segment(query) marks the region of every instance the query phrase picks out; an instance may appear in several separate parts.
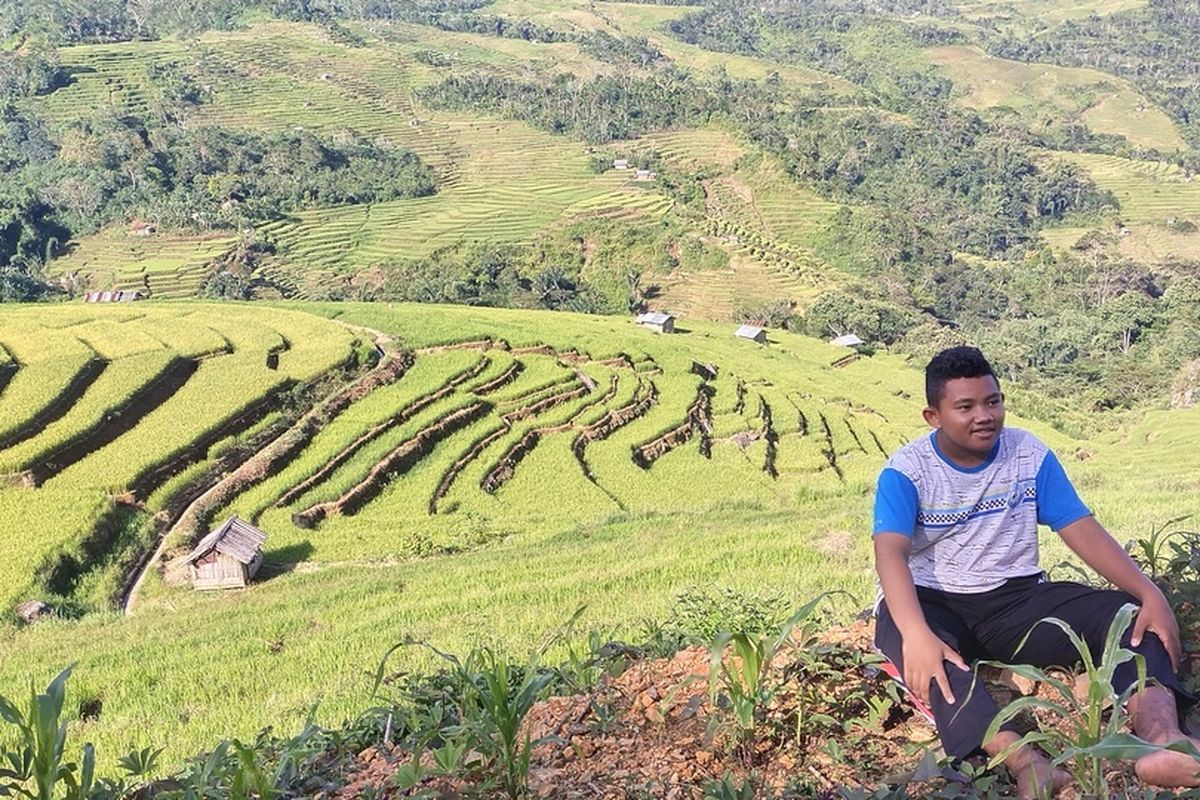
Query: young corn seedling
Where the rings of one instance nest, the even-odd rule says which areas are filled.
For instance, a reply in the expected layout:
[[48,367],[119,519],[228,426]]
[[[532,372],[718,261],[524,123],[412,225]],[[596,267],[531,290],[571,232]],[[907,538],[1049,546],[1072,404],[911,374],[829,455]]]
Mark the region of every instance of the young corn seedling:
[[458,689],[456,721],[428,733],[443,743],[442,748],[434,751],[435,760],[447,769],[458,768],[468,748],[482,754],[492,782],[498,785],[510,800],[519,800],[527,795],[526,782],[533,748],[545,742],[555,741],[554,737],[532,738],[524,726],[525,718],[542,693],[555,677],[554,672],[540,668],[541,651],[536,651],[524,667],[515,667],[489,647],[474,649],[463,659],[439,650],[425,642],[406,641],[390,649],[377,669],[373,695],[382,683],[387,658],[398,648],[408,645],[422,645],[449,664],[453,682]]
[[70,800],[87,800],[102,791],[95,779],[95,751],[91,744],[84,745],[81,765],[64,761],[68,721],[62,718],[67,682],[73,669],[69,666],[54,679],[43,693],[38,693],[31,685],[28,712],[23,712],[7,698],[0,697],[0,719],[17,728],[16,749],[0,748],[0,797],[16,797],[34,800],[55,800],[58,796]]
[[[780,681],[773,680],[772,668],[777,656],[791,645],[794,632],[805,623],[826,595],[822,594],[799,609],[773,634],[719,633],[711,648],[709,679],[709,699],[715,707],[727,710],[731,718],[737,748],[748,762],[752,758],[760,727],[771,705],[782,686]],[[733,658],[725,658],[726,648],[732,649]]]
[[1179,572],[1184,568],[1192,566],[1195,553],[1194,541],[1197,535],[1195,532],[1171,528],[1175,525],[1189,519],[1190,514],[1171,519],[1160,525],[1152,527],[1149,536],[1131,541],[1126,544],[1125,549],[1151,578],[1157,580]]
[[542,691],[554,679],[551,673],[539,670],[536,655],[522,670],[514,670],[505,659],[489,649],[482,649],[472,661],[476,663],[481,682],[473,682],[477,689],[464,698],[464,722],[483,753],[492,757],[500,784],[509,800],[518,800],[526,795],[526,781],[533,747],[548,739],[531,740],[528,730],[522,731],[524,719]]
[[[1051,687],[1055,695],[1052,699],[1034,695],[1018,698],[999,712],[984,735],[984,742],[996,735],[1002,726],[1024,710],[1042,709],[1068,724],[1064,727],[1049,727],[1029,732],[990,760],[990,767],[997,766],[1023,745],[1038,745],[1048,753],[1054,766],[1065,766],[1072,774],[1084,796],[1110,797],[1104,764],[1107,760],[1136,758],[1164,749],[1188,753],[1197,758],[1200,770],[1200,752],[1187,740],[1166,746],[1153,744],[1123,730],[1130,719],[1124,704],[1146,686],[1145,662],[1142,656],[1122,646],[1121,642],[1138,609],[1134,604],[1125,604],[1114,618],[1107,632],[1103,652],[1097,665],[1086,642],[1063,620],[1051,617],[1038,621],[1058,627],[1067,636],[1078,653],[1088,681],[1086,697],[1076,698],[1072,683],[1042,669],[1027,665],[986,662]],[[1110,683],[1117,667],[1131,661],[1136,664],[1138,678],[1134,684],[1119,694],[1113,691]],[[1022,640],[1017,650],[1018,655],[1031,634],[1032,629]]]

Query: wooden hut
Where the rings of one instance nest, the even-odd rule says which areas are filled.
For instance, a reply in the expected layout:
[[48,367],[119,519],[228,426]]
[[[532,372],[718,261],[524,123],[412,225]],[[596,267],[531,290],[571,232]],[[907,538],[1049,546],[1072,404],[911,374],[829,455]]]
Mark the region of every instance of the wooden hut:
[[262,545],[267,538],[265,533],[235,515],[218,528],[206,535],[187,558],[190,578],[195,589],[201,590],[245,587],[253,577],[262,563]]
[[672,333],[674,330],[675,319],[672,315],[660,312],[650,312],[637,315],[636,323],[640,326],[648,327],[660,333]]
[[734,334],[737,338],[741,338],[751,340],[761,344],[767,344],[767,338],[766,330],[760,326],[748,325],[742,325],[736,330]]
[[623,158],[619,158],[613,160],[613,168],[619,170],[628,170],[630,166],[628,159]]

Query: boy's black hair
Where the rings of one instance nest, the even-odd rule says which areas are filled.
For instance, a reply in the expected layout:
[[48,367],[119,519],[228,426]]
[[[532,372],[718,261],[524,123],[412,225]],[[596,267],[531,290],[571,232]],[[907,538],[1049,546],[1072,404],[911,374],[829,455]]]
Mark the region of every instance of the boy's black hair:
[[943,395],[945,385],[948,381],[959,378],[972,378],[990,376],[998,380],[990,364],[978,348],[967,346],[958,346],[942,350],[932,358],[926,368],[925,381],[926,400],[930,408],[936,408]]

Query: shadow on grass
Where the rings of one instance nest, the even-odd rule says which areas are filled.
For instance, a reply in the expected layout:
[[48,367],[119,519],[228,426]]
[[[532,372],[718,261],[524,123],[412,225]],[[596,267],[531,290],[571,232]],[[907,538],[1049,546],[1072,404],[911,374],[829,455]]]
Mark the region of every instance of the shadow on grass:
[[292,572],[302,563],[308,561],[314,551],[313,545],[308,542],[300,542],[265,552],[263,562],[256,577],[256,582],[266,581]]

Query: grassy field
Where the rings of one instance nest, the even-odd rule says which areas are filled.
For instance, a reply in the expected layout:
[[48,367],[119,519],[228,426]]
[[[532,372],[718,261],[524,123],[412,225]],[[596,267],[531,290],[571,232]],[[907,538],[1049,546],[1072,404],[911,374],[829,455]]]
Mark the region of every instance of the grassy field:
[[721,67],[733,78],[761,80],[776,72],[781,79],[795,84],[828,89],[856,95],[857,88],[839,77],[812,69],[734,54],[712,52],[677,40],[665,33],[664,24],[688,13],[689,9],[685,6],[606,2],[592,3],[581,0],[569,0],[551,5],[535,0],[498,0],[484,8],[483,12],[518,19],[533,19],[559,30],[593,31],[598,30],[617,36],[644,36],[669,59],[681,68],[703,72]]
[[1082,0],[1078,2],[1066,2],[1062,0],[965,0],[954,4],[966,17],[981,18],[991,17],[1018,22],[1027,25],[1033,22],[1040,26],[1051,26],[1070,20],[1085,18],[1093,14],[1102,16],[1143,7],[1148,0]]
[[[1120,237],[1120,249],[1127,256],[1152,263],[1174,258],[1194,258],[1200,243],[1200,233],[1178,228],[1180,224],[1200,225],[1200,184],[1174,166],[1160,162],[1136,161],[1112,156],[1078,153],[1062,153],[1061,156],[1083,167],[1102,188],[1112,191],[1121,204],[1118,218],[1106,230]],[[1053,247],[1068,247],[1093,228],[1071,226],[1048,230],[1044,234]]]
[[[360,397],[261,481],[221,508],[257,517],[270,534],[263,580],[241,593],[195,594],[154,572],[134,618],[101,613],[24,628],[0,627],[0,692],[8,694],[75,661],[72,702],[99,698],[104,712],[72,732],[97,742],[107,764],[128,747],[165,744],[172,764],[229,735],[248,735],[264,724],[294,729],[317,703],[317,718],[334,722],[366,706],[370,671],[382,650],[409,634],[455,649],[492,640],[518,656],[583,603],[590,623],[633,637],[642,619],[666,615],[677,593],[691,586],[718,585],[783,594],[798,601],[833,586],[850,590],[844,611],[867,605],[871,594],[868,525],[873,479],[887,452],[921,432],[918,371],[900,359],[882,354],[834,369],[842,351],[814,340],[772,331],[767,347],[734,339],[728,326],[685,320],[673,337],[638,329],[626,319],[455,307],[335,305],[245,309],[193,304],[154,304],[120,309],[68,307],[22,309],[21,327],[43,324],[47,341],[86,338],[119,362],[161,344],[199,354],[229,338],[235,352],[260,358],[283,334],[291,348],[280,353],[280,371],[299,379],[310,377],[350,345],[350,333],[321,316],[392,335],[416,357],[407,375]],[[1189,455],[1196,448],[1197,414],[1157,412],[1102,441],[1080,442],[1026,422],[1057,448],[1090,504],[1119,535],[1128,538],[1179,514],[1200,512],[1200,492]],[[28,587],[41,557],[105,510],[122,474],[133,474],[170,443],[150,444],[141,424],[109,445],[126,455],[95,453],[39,488],[0,491],[7,585]],[[464,407],[481,402],[490,406],[485,416],[440,438],[410,467],[354,512],[329,516],[312,529],[296,528],[290,514],[356,484],[372,464]],[[716,364],[705,426],[674,446],[655,450],[661,436],[685,422],[702,382],[692,362]],[[572,450],[577,434],[648,393],[652,384],[658,399],[584,449],[587,473]],[[323,480],[276,508],[279,497],[397,414],[404,418],[357,449]],[[491,492],[483,483],[533,429],[542,432]],[[220,386],[262,393],[274,379],[247,366]],[[432,666],[424,654],[405,651],[399,665],[416,670]],[[447,473],[457,474],[433,511],[429,502]],[[122,465],[100,481],[87,464]],[[1062,548],[1048,541],[1044,564],[1062,559]],[[630,459],[637,449],[650,453],[648,468]],[[161,341],[167,328],[188,340]]]
[[925,50],[928,60],[939,68],[963,93],[962,102],[974,108],[1009,110],[1036,130],[1048,118],[1082,121],[1096,132],[1125,136],[1133,145],[1170,151],[1187,147],[1172,120],[1126,82],[1107,73],[1086,69],[1061,67],[1045,64],[1030,64],[993,57],[973,46],[946,46]]

